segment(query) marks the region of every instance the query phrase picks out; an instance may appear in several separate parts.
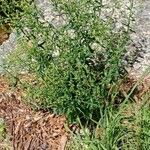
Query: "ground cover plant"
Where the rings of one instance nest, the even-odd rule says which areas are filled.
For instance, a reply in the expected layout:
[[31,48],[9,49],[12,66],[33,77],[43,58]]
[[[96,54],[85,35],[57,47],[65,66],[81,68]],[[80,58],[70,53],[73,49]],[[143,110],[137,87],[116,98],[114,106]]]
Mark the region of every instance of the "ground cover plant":
[[[127,51],[126,47],[129,43],[130,39],[129,33],[130,35],[133,2],[131,0],[128,8],[128,12],[125,16],[125,22],[123,26],[118,29],[113,18],[114,12],[119,5],[120,1],[112,1],[116,4],[109,16],[103,18],[101,13],[105,7],[102,2],[104,1],[88,0],[77,1],[59,0],[52,1],[56,11],[64,17],[66,23],[62,26],[56,26],[50,23],[41,22],[39,18],[41,14],[37,7],[32,1],[26,0],[21,0],[19,6],[22,11],[12,12],[7,10],[11,9],[14,5],[10,5],[7,1],[2,2],[4,6],[8,5],[6,12],[3,6],[3,12],[9,13],[9,16],[3,16],[2,20],[6,23],[8,22],[16,29],[19,36],[17,49],[8,58],[5,68],[12,75],[15,81],[13,85],[20,83],[19,75],[23,70],[33,75],[33,82],[24,82],[22,84],[28,93],[26,99],[36,109],[41,109],[51,111],[57,114],[65,114],[69,122],[79,122],[84,132],[74,137],[73,142],[68,149],[102,149],[106,150],[113,149],[132,149],[142,147],[139,149],[145,149],[149,147],[149,142],[147,133],[149,126],[148,120],[149,120],[148,109],[149,105],[147,103],[138,111],[142,114],[132,115],[129,117],[123,114],[124,107],[120,106],[125,99],[127,103],[127,107],[132,105],[132,94],[120,95],[119,86],[120,80],[124,78],[126,74],[125,65],[123,61],[124,56]],[[137,123],[131,128],[127,126],[133,124]],[[127,119],[127,125],[123,122]],[[19,3],[10,2],[16,5]],[[131,89],[132,93],[135,91]]]
[[[67,17],[66,25],[56,28],[50,24],[45,27],[38,19],[38,13],[34,4],[25,9],[21,21],[16,23],[20,29],[26,33],[26,37],[32,41],[32,49],[27,50],[26,54],[29,62],[31,62],[29,67],[32,72],[36,73],[38,79],[42,80],[43,87],[37,87],[36,97],[38,95],[41,100],[41,106],[44,108],[51,109],[58,114],[65,113],[72,122],[78,115],[82,118],[91,119],[95,116],[95,119],[100,117],[100,110],[104,109],[109,101],[109,90],[118,80],[123,73],[124,73],[122,59],[126,51],[125,47],[129,39],[128,32],[131,24],[127,24],[121,31],[115,32],[114,20],[110,15],[105,22],[98,14],[101,10],[103,6],[102,2],[92,1],[75,1],[54,1],[54,5],[56,10],[66,15]],[[131,15],[130,12],[126,19],[127,23],[129,22]],[[28,28],[29,32],[24,31],[24,27]],[[35,91],[32,89],[33,96]],[[57,52],[59,56],[55,56]]]

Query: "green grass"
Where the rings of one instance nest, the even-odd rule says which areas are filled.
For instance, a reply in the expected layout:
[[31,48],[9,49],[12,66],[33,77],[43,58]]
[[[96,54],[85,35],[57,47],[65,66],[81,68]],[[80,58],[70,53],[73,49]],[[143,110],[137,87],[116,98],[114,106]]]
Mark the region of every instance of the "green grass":
[[[141,149],[149,149],[150,145],[150,105],[149,101],[147,102],[141,107],[140,116],[140,120],[139,124],[141,128],[140,129],[140,139],[139,141]],[[149,96],[150,98],[150,95]]]
[[141,106],[134,102],[129,102],[122,107],[121,110],[117,111],[111,109],[107,109],[106,113],[102,119],[100,119],[98,123],[96,128],[90,132],[89,133],[89,129],[87,133],[87,128],[82,126],[80,122],[81,128],[83,133],[77,134],[72,134],[72,138],[67,148],[69,150],[73,149],[74,150],[120,150],[118,149],[125,150],[145,150],[149,149],[150,145],[150,131],[149,133],[150,125],[150,113],[149,109],[150,109],[149,99],[150,97],[149,96],[144,99],[145,103],[141,104]]

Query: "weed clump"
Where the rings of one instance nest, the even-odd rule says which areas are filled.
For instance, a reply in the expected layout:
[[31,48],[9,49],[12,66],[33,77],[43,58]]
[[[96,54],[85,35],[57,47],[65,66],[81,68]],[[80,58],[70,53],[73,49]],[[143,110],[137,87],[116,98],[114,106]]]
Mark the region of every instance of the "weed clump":
[[126,51],[126,46],[129,40],[129,34],[128,34],[130,26],[129,22],[131,15],[127,16],[128,25],[122,28],[120,31],[116,32],[113,18],[109,16],[104,20],[100,15],[103,5],[102,1],[98,2],[85,0],[81,1],[54,0],[53,3],[55,10],[61,14],[65,14],[66,18],[66,24],[57,28],[50,23],[46,24],[39,20],[39,13],[34,3],[30,4],[24,8],[24,15],[18,23],[19,30],[23,31],[25,37],[32,42],[32,47],[26,50],[25,54],[28,62],[28,67],[29,71],[35,74],[38,82],[41,82],[40,86],[33,87],[29,87],[32,99],[40,99],[39,106],[45,109],[51,109],[55,112],[61,114],[66,114],[71,121],[75,121],[78,115],[81,118],[89,120],[99,118],[102,110],[109,104],[111,95],[113,95],[113,91],[110,90],[124,73],[123,61],[122,60]]

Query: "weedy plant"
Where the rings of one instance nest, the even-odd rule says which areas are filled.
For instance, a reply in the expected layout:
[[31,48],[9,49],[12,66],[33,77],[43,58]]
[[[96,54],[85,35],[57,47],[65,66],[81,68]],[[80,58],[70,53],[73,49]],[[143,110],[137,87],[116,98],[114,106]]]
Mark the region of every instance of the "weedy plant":
[[106,20],[100,16],[103,8],[103,2],[83,0],[84,1],[80,1],[54,0],[53,3],[55,10],[61,14],[65,14],[66,18],[66,24],[62,26],[56,27],[50,23],[46,25],[39,20],[39,13],[37,8],[34,3],[24,0],[20,6],[22,10],[21,17],[16,18],[11,21],[18,31],[22,31],[25,37],[32,42],[32,47],[27,49],[25,53],[28,63],[26,67],[33,73],[36,75],[38,82],[41,82],[40,86],[32,87],[28,87],[31,99],[40,99],[39,105],[43,108],[52,110],[57,113],[62,114],[66,114],[70,121],[75,121],[77,117],[79,117],[84,120],[88,120],[93,119],[98,120],[101,115],[101,110],[104,110],[110,103],[112,95],[117,95],[113,91],[114,86],[124,73],[123,60],[122,62],[123,57],[126,52],[126,46],[130,40],[129,35],[130,23],[132,11],[130,11],[126,19],[127,25],[124,25],[121,29],[116,32],[112,16],[108,16]]
[[141,108],[140,113],[140,120],[139,124],[140,126],[140,130],[139,134],[140,132],[139,145],[140,149],[149,149],[150,145],[150,129],[149,131],[150,127],[150,122],[149,124],[150,120],[150,114],[149,107],[150,109],[149,99],[150,95],[148,95],[148,99]]
[[77,150],[116,150],[121,149],[125,150],[127,149],[132,150],[137,149],[135,150],[141,149],[145,150],[149,149],[150,144],[149,137],[150,136],[149,129],[149,122],[150,118],[149,111],[150,106],[149,105],[149,94],[147,94],[147,96],[143,98],[144,103],[139,106],[136,106],[140,104],[133,103],[129,100],[126,104],[120,105],[123,107],[120,107],[117,111],[111,106],[106,109],[104,114],[101,118],[97,124],[96,122],[97,126],[92,132],[89,132],[88,128],[84,126],[83,127],[79,118],[78,121],[81,128],[81,132],[77,134],[72,133],[72,138],[68,144],[66,149],[70,150],[72,149]]

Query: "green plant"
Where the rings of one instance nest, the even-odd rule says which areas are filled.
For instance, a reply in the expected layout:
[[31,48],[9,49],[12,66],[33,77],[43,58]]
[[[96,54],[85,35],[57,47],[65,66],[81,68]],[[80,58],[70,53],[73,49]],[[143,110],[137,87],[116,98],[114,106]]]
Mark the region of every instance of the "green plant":
[[139,145],[140,149],[147,150],[145,149],[149,149],[150,145],[150,129],[149,131],[150,127],[150,113],[149,108],[150,110],[150,105],[147,101],[142,107],[140,111],[140,119],[139,123],[140,127],[140,131],[139,135],[140,135],[139,141]]
[[[87,132],[87,129],[81,125],[83,133],[78,133],[77,135],[73,135],[73,139],[71,141],[68,145],[68,150],[74,149],[75,150],[77,149],[82,150],[112,150],[127,149],[131,149],[136,147],[137,145],[134,143],[133,142],[136,138],[134,135],[134,134],[131,129],[130,129],[122,123],[123,121],[127,119],[124,115],[120,114],[120,110],[119,112],[115,112],[117,111],[110,109],[106,109],[105,112],[104,116],[101,118],[97,124],[97,126],[93,131],[89,132]],[[134,137],[134,138],[131,145],[130,146],[131,140],[132,139],[129,139]]]
[[72,133],[72,138],[68,144],[67,147],[68,150],[74,149],[72,150],[117,150],[121,149],[126,150],[137,150],[141,149],[144,150],[149,149],[150,142],[149,139],[150,134],[149,133],[149,121],[150,117],[149,112],[149,93],[148,91],[145,98],[144,96],[143,102],[144,103],[140,105],[135,102],[129,102],[129,100],[126,104],[122,104],[117,111],[111,106],[106,109],[104,114],[102,118],[95,124],[97,124],[96,128],[93,129],[95,130],[91,130],[87,127],[82,125],[82,124],[79,118],[78,120],[81,128],[81,131],[76,134]]
[[[55,113],[66,114],[71,121],[73,121],[78,117],[88,120],[93,118],[97,120],[100,116],[100,111],[104,109],[109,104],[110,100],[109,89],[115,85],[122,75],[123,67],[122,59],[126,51],[126,46],[129,40],[129,36],[128,32],[130,27],[130,23],[131,13],[127,18],[128,22],[127,29],[126,26],[121,30],[115,33],[114,20],[110,15],[105,21],[98,15],[103,7],[102,2],[83,0],[85,1],[76,1],[57,0],[52,3],[59,13],[65,14],[67,18],[66,25],[56,28],[51,24],[46,26],[38,20],[38,12],[34,3],[24,3],[27,5],[23,6],[23,12],[21,20],[15,20],[14,23],[16,28],[24,32],[25,36],[32,42],[32,48],[26,49],[26,56],[29,63],[28,68],[31,72],[36,73],[38,82],[41,82],[40,86],[31,87],[30,94],[35,99],[40,99],[40,104],[43,109],[52,109]],[[55,57],[55,52],[58,52],[59,56]],[[28,27],[29,32],[23,29]]]
[[12,21],[18,23],[15,21],[17,21],[19,17],[20,19],[22,12],[23,14],[24,9],[23,7],[26,2],[30,2],[27,0],[20,0],[22,1],[18,0],[1,0],[0,3],[0,24],[11,23]]
[[1,117],[0,119],[0,141],[4,140],[4,139],[6,135],[5,126],[4,121]]
[[[64,0],[53,0],[53,4],[57,12],[67,15],[67,23],[64,25],[57,28],[50,24],[47,26],[39,21],[37,9],[35,5],[28,0],[23,3],[25,5],[20,5],[23,10],[21,18],[15,14],[11,14],[16,17],[11,17],[7,16],[8,18],[16,29],[24,33],[24,38],[21,37],[16,51],[10,55],[6,64],[6,68],[14,75],[19,78],[19,73],[23,70],[27,70],[30,74],[34,73],[36,82],[34,84],[26,82],[24,85],[28,93],[27,99],[29,100],[33,107],[51,110],[55,113],[63,114],[67,115],[69,121],[77,121],[80,125],[83,133],[73,134],[73,138],[69,144],[67,149],[74,150],[106,150],[127,149],[131,150],[140,149],[149,149],[149,105],[146,101],[146,104],[142,106],[138,113],[130,113],[130,115],[123,113],[125,108],[129,111],[132,106],[137,104],[131,101],[131,96],[139,82],[138,82],[125,97],[120,100],[125,101],[115,109],[114,105],[115,101],[118,97],[119,90],[116,88],[119,80],[124,74],[124,65],[121,60],[126,52],[126,46],[129,40],[129,35],[130,23],[132,15],[132,1],[131,4],[130,12],[127,17],[127,25],[121,30],[116,30],[113,18],[111,15],[105,20],[97,15],[104,7],[102,1],[99,2],[95,0],[90,1],[86,0],[79,1],[77,0],[72,1]],[[114,0],[115,4],[119,4],[119,1]],[[31,45],[28,46],[29,41]]]

